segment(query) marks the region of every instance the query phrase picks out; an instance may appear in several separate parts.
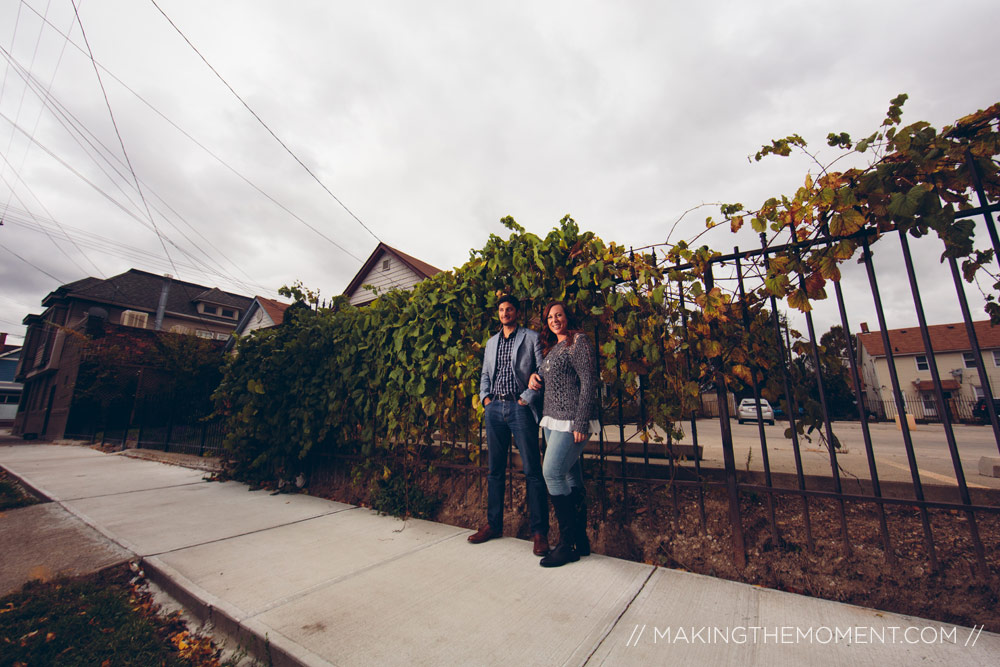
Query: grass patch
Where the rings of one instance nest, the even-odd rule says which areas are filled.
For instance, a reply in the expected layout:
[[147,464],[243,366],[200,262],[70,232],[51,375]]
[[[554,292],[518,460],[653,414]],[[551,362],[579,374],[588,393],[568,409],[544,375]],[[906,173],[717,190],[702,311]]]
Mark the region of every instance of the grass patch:
[[162,666],[189,665],[220,667],[220,652],[208,637],[195,636],[188,632],[178,613],[161,616],[149,593],[139,586],[126,565],[87,577],[46,583],[30,582],[19,592],[0,599],[0,667],[23,665],[109,665]]
[[5,510],[13,509],[35,504],[40,502],[37,498],[26,492],[16,480],[4,470],[0,467],[0,511]]

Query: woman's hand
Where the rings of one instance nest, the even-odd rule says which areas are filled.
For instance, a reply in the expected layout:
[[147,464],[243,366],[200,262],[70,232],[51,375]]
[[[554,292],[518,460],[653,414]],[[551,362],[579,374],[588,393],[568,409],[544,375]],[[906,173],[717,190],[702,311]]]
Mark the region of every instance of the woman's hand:
[[536,373],[532,373],[529,379],[528,387],[532,390],[537,391],[542,390],[542,378]]
[[574,443],[579,443],[583,442],[588,439],[588,434],[582,433],[583,432],[574,431],[573,433],[574,439]]

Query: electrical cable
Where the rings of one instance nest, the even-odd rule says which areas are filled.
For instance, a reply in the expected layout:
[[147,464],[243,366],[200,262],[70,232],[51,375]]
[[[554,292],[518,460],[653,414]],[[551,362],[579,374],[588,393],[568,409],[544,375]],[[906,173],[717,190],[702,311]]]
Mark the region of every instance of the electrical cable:
[[[79,27],[85,44],[107,107],[110,118],[121,147],[123,155],[131,173],[138,193],[144,204],[148,218],[153,227],[167,258],[173,267],[173,260],[167,248],[166,243],[157,226],[136,175],[120,132],[98,68],[77,8],[76,0],[71,0]],[[175,275],[179,276],[179,271],[175,270]]]
[[[340,250],[360,263],[365,261],[356,255],[312,225],[264,190],[185,130],[117,76],[106,67],[98,62],[98,66],[110,77],[165,121],[226,168],[275,205],[322,238]],[[68,43],[86,55],[86,51],[74,42],[64,33],[41,15],[29,5],[24,5],[32,11],[54,31],[64,37]],[[4,50],[0,45],[0,51]]]
[[[74,168],[35,138],[29,137],[30,141],[44,152],[62,165],[79,178],[86,183],[120,210],[127,215],[148,228],[149,223],[102,190],[99,186],[94,183]],[[28,136],[24,130],[15,124],[4,114],[0,113],[0,118],[10,123],[20,132],[26,136]],[[187,255],[187,253],[168,238],[166,240],[181,252]]]
[[[162,254],[158,254],[132,246],[80,229],[63,224],[61,229],[71,241],[106,255],[110,255],[145,265],[162,264],[165,271],[171,269],[163,259]],[[8,224],[12,227],[22,228],[35,233],[46,233],[46,222],[56,222],[39,220],[36,216],[25,217],[19,209],[9,208],[3,213]],[[260,285],[251,284],[252,289],[247,289],[248,285],[234,280],[231,276],[196,265],[177,262],[178,267],[185,268],[215,279],[219,278],[239,286],[242,290],[263,294],[267,293],[277,295],[276,291]]]
[[[48,91],[40,92],[36,89],[32,88],[56,119],[77,143],[84,152],[88,153],[87,147],[80,142],[81,137],[98,157],[99,155],[123,181],[127,177],[113,165],[112,160],[125,167],[124,163],[102,143],[70,112],[53,97]],[[221,252],[202,234],[147,185],[147,189],[175,215],[236,268],[246,275],[248,280],[252,281],[251,277]],[[29,72],[23,71],[23,67],[18,64],[2,46],[0,52],[18,69],[18,73],[29,87],[40,85]],[[196,248],[210,261],[214,261],[220,271],[224,271],[221,265],[154,206],[153,208],[183,236],[192,246]],[[128,194],[92,154],[91,158],[102,172],[111,181],[130,204],[135,205]],[[171,244],[194,261],[194,257],[171,240]],[[245,282],[222,273],[232,283],[239,284]],[[33,136],[21,129],[31,141]],[[94,140],[88,139],[86,135],[90,135]],[[57,226],[59,221],[52,220]]]
[[174,29],[207,66],[241,103],[249,112],[293,159],[356,221],[377,241],[383,241],[318,178],[315,174],[277,135],[233,88],[209,62],[157,3],[156,0],[149,0]]
[[[127,245],[112,239],[100,236],[85,230],[62,223],[61,227],[64,233],[81,245],[103,253],[142,263],[146,265],[163,261],[162,256],[137,247]],[[30,219],[24,216],[24,212],[11,207],[1,213],[12,227],[18,227],[40,233],[45,232],[45,222],[55,223],[54,220],[41,220],[34,216]],[[246,289],[247,285],[236,281],[232,277],[217,271],[211,271],[202,266],[177,262],[179,267],[187,268],[203,275],[222,279]],[[253,289],[245,291],[278,296],[277,291],[255,284],[249,284]],[[169,268],[164,261],[163,266]]]
[[4,244],[0,244],[0,248],[2,248],[30,266],[61,284],[65,282],[50,273],[39,267],[12,250]]
[[[64,248],[57,243],[55,238],[45,229],[45,234],[55,247],[67,257],[81,272],[86,273],[86,271]],[[0,180],[6,185],[10,191],[11,196],[17,199],[19,203],[26,208],[26,205],[10,183],[8,183],[6,178],[0,172]],[[11,167],[12,173],[18,178],[28,191],[37,201],[38,199],[16,171],[15,172],[4,155],[0,155],[6,165]],[[66,237],[87,260],[100,272],[100,269],[67,234]],[[5,207],[5,211],[10,208],[9,204]]]

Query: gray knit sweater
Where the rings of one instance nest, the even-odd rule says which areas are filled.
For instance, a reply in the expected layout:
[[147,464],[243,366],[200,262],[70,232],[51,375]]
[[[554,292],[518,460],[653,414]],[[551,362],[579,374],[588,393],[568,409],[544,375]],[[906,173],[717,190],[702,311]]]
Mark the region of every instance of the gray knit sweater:
[[545,357],[538,371],[544,382],[543,416],[561,420],[572,420],[573,430],[584,433],[590,433],[589,421],[598,418],[596,394],[598,376],[595,367],[594,348],[587,335],[580,333],[575,335],[571,345],[569,339],[556,344]]

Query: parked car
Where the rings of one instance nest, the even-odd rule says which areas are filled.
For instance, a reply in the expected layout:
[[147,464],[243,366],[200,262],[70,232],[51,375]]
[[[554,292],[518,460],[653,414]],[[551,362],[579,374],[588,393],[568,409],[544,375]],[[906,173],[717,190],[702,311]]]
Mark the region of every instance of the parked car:
[[[757,421],[757,404],[753,398],[742,399],[737,409],[737,418],[740,425],[747,421]],[[769,424],[774,426],[775,420],[774,410],[766,399],[760,399],[760,408],[761,418]]]
[[[989,416],[987,410],[987,398],[979,398],[974,405],[972,412],[973,419],[979,423],[986,424],[990,422]],[[1000,399],[994,397],[994,410],[997,415],[1000,416]]]

